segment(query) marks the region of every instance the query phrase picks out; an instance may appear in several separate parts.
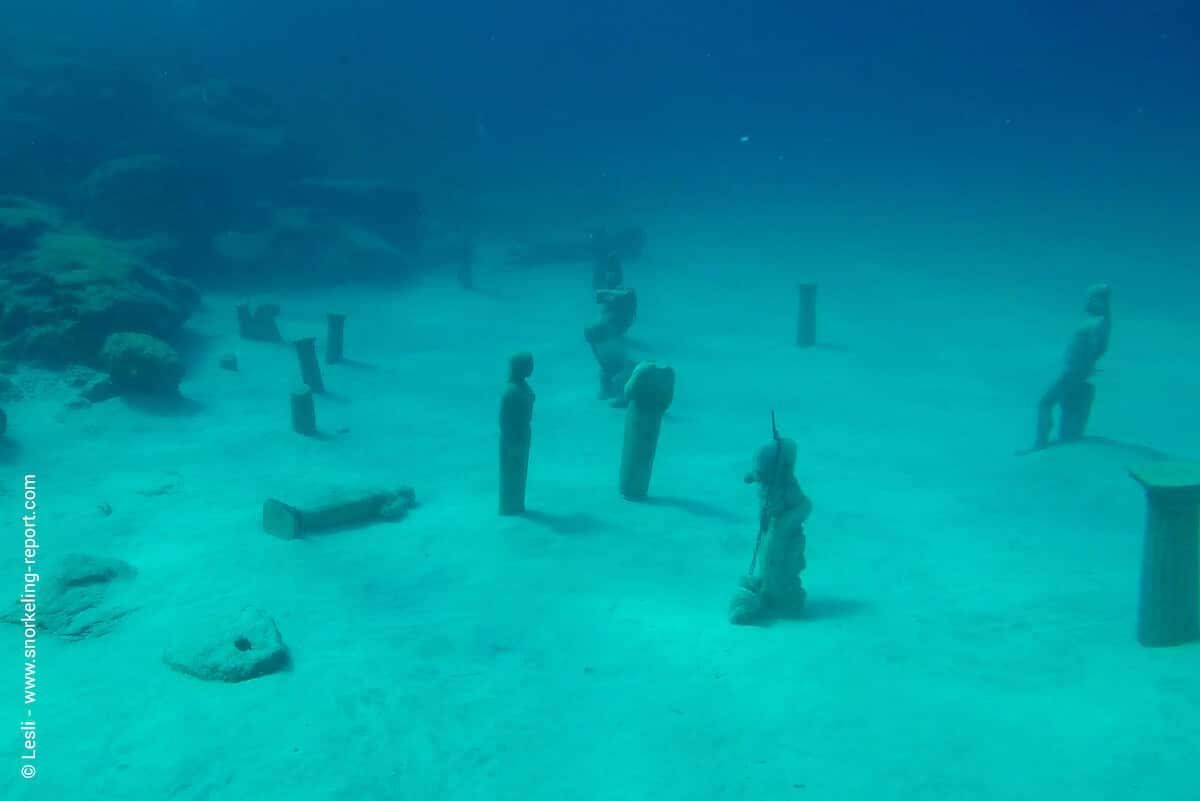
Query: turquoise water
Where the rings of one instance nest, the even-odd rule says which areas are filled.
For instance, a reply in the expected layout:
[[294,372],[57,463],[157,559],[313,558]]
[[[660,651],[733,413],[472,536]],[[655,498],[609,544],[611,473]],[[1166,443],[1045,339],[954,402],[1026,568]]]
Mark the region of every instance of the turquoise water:
[[[1197,11],[1186,4],[881,4],[806,9],[783,3],[496,4],[124,3],[10,9],[0,36],[0,504],[7,510],[4,729],[0,797],[18,799],[835,799],[1195,799],[1200,706],[1195,505],[1186,498],[1159,522],[1129,469],[1169,469],[1185,485],[1200,453],[1197,313]],[[1082,439],[1032,451],[1039,400],[1057,380],[1094,284],[1109,285],[1111,338],[1086,379],[1096,394]],[[597,266],[618,266],[638,312],[627,332],[596,301]],[[797,347],[800,283],[816,284],[816,346]],[[649,361],[674,371],[671,393],[630,380]],[[500,491],[523,480],[524,512],[500,516]],[[512,355],[533,355],[527,386],[509,375]],[[628,490],[655,445],[647,497]],[[293,344],[313,338],[320,385]],[[328,315],[345,315],[340,357]]]

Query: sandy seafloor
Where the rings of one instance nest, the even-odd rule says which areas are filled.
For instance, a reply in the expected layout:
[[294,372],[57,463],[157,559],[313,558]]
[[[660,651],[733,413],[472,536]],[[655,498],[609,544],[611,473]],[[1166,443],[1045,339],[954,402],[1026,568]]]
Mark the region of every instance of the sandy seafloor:
[[[1147,651],[1134,638],[1144,499],[1124,468],[1150,450],[1200,457],[1200,376],[1193,368],[1198,322],[1168,285],[1098,253],[1048,253],[1047,278],[1005,276],[1002,255],[972,271],[973,235],[884,259],[862,247],[821,254],[821,240],[774,244],[786,230],[732,223],[707,235],[668,220],[655,224],[647,257],[626,267],[642,305],[632,336],[640,351],[678,369],[677,398],[664,424],[649,504],[623,503],[615,488],[623,414],[595,400],[595,367],[579,331],[595,317],[587,267],[504,268],[501,243],[484,248],[473,295],[438,276],[398,291],[347,288],[321,293],[266,292],[250,299],[282,303],[284,336],[322,335],[326,311],[347,311],[346,364],[328,368],[317,418],[328,439],[303,439],[288,430],[287,392],[298,380],[290,347],[237,341],[232,296],[210,295],[191,325],[186,404],[173,410],[118,400],[60,415],[70,391],[47,384],[40,397],[8,405],[10,438],[3,502],[14,512],[21,474],[38,473],[43,563],[72,551],[123,558],[136,566],[136,609],[107,636],[75,643],[40,637],[37,782],[16,779],[19,634],[10,630],[4,799],[299,801],[310,799],[657,799],[872,799],[1143,799],[1191,801],[1200,796],[1200,645]],[[770,409],[800,446],[799,478],[816,505],[809,523],[808,619],[752,629],[728,625],[725,605],[753,547],[755,493],[740,481],[754,449],[768,440]],[[1053,276],[1063,262],[1114,283],[1114,336],[1099,382],[1092,433],[1111,439],[1014,458],[1030,438],[1034,402],[1057,368],[1087,281]],[[247,603],[273,615],[293,655],[290,672],[233,685],[204,682],[167,670],[160,657],[171,632],[206,614]],[[261,532],[261,501],[359,484],[413,485],[421,505],[405,521],[288,542]],[[525,348],[536,355],[534,442],[525,519],[496,516],[497,407],[508,353]],[[795,280],[819,281],[822,348],[794,348]],[[19,549],[13,534],[5,574],[16,589]],[[241,372],[218,370],[217,356],[235,351]]]

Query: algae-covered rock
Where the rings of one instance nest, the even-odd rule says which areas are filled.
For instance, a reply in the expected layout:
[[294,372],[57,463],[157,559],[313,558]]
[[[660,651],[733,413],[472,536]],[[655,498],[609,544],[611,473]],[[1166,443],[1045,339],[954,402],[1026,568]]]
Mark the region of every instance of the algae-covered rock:
[[41,235],[53,227],[59,225],[58,213],[51,207],[23,198],[11,196],[0,196],[0,261],[9,259],[33,248]]
[[[157,241],[130,242],[107,239],[86,229],[58,225],[52,211],[29,204],[14,203],[10,198],[7,206],[0,206],[0,216],[8,220],[9,242],[19,244],[20,252],[0,260],[0,357],[37,361],[57,366],[73,363],[96,364],[105,339],[114,332],[138,332],[164,339],[173,338],[198,304],[199,294],[192,285],[148,266],[148,254],[162,245]],[[20,240],[14,232],[30,230],[37,232]]]
[[274,620],[260,610],[248,606],[232,612],[189,622],[176,632],[173,639],[164,649],[163,660],[169,668],[208,681],[240,682],[277,672],[285,668],[289,661],[288,651]]
[[176,350],[167,343],[148,335],[128,332],[111,334],[105,341],[101,354],[101,360],[111,379],[114,387],[118,392],[136,392],[158,394],[171,394],[176,392],[185,372],[183,361]]

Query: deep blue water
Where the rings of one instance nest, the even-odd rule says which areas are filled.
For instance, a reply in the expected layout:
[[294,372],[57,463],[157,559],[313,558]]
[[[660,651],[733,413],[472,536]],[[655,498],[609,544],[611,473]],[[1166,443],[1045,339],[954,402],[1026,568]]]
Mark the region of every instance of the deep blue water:
[[70,181],[95,161],[127,149],[171,150],[179,133],[161,114],[160,97],[194,82],[226,78],[257,93],[242,99],[238,114],[290,126],[289,142],[309,170],[400,175],[426,193],[451,185],[463,192],[531,184],[613,192],[684,190],[699,195],[729,191],[810,194],[853,192],[867,203],[902,191],[936,207],[950,195],[1032,218],[1051,213],[1069,225],[1122,221],[1165,232],[1196,217],[1196,199],[1200,11],[1191,3],[880,2],[855,4],[622,2],[588,3],[320,3],[300,2],[52,3],[9,10],[0,53],[68,53],[96,71],[113,71],[120,93],[103,101],[83,89],[74,107],[54,109],[53,123],[71,144],[34,151],[37,162],[14,165]]

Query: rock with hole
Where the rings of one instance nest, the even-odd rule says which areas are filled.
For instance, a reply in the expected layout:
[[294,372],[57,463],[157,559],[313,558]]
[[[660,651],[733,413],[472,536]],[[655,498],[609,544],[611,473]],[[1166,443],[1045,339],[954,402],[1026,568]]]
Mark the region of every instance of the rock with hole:
[[190,622],[178,631],[163,653],[163,661],[173,670],[207,681],[240,682],[278,672],[289,665],[288,650],[273,619],[257,607],[247,606],[233,612],[208,616]]

